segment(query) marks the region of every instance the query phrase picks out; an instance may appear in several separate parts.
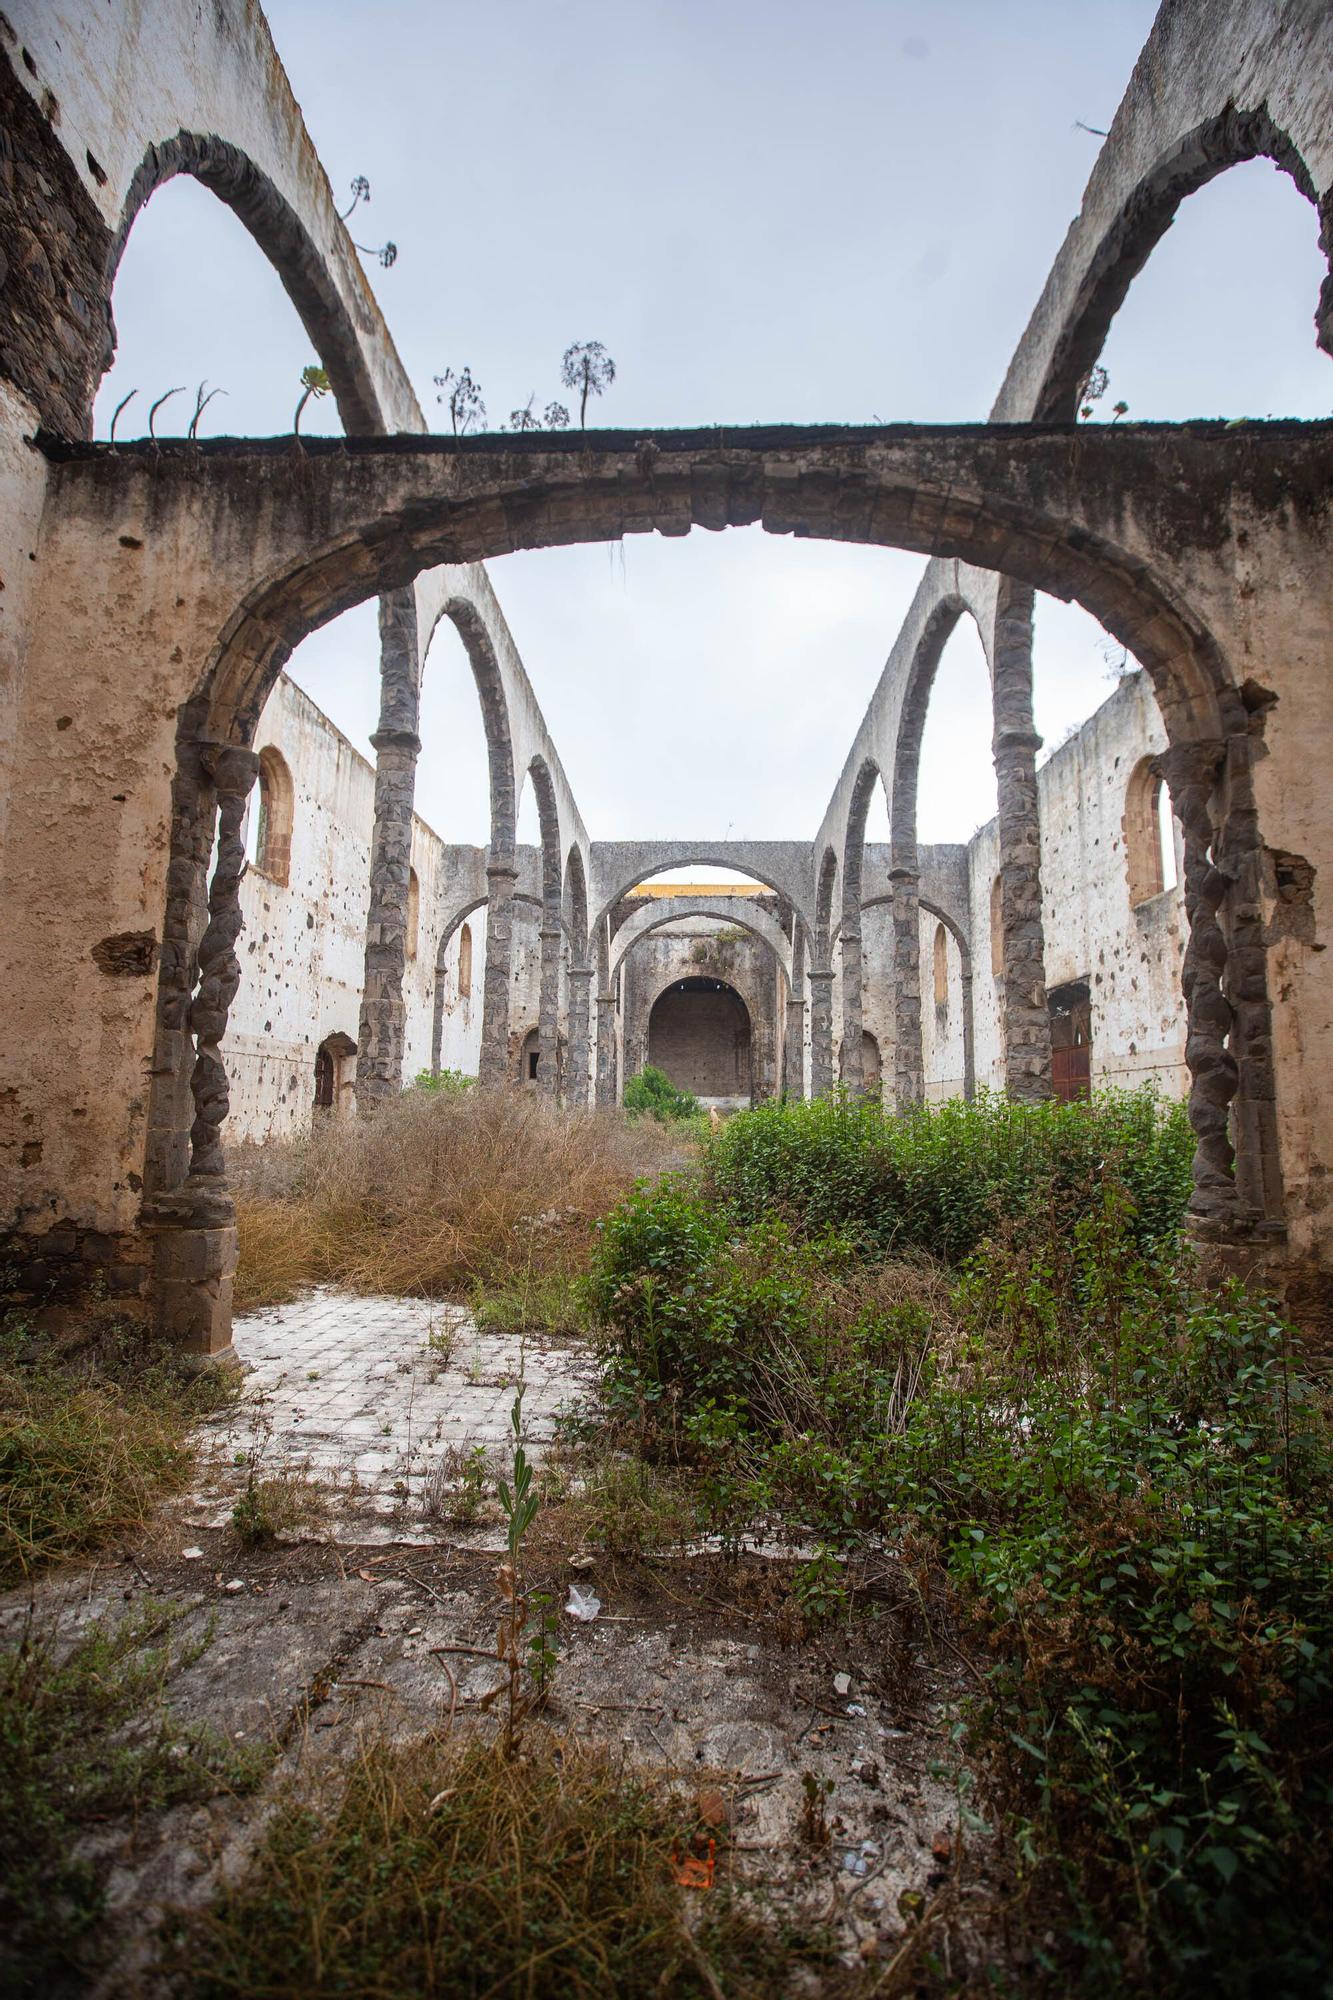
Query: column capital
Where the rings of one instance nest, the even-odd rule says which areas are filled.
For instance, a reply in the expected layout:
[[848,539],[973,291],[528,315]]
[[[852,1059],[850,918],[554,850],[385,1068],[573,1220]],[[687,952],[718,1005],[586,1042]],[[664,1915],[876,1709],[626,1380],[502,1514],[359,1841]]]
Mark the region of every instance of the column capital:
[[221,796],[245,796],[251,789],[259,768],[259,755],[252,749],[222,741],[205,740],[198,743],[197,750],[200,764]]
[[806,978],[811,982],[831,983],[835,976],[832,967],[825,969],[807,968]]
[[590,966],[570,965],[567,969],[566,975],[567,979],[591,982],[594,975],[594,969]]
[[518,868],[511,862],[498,861],[488,862],[485,872],[489,882],[506,882],[516,883],[518,879]]
[[1035,754],[1043,746],[1044,738],[1032,729],[1005,728],[996,732],[993,741],[993,753],[996,757],[1006,750],[1022,750]]
[[408,751],[414,758],[420,754],[422,747],[422,740],[414,730],[391,728],[377,728],[369,739],[371,746],[378,752],[389,749],[402,749]]

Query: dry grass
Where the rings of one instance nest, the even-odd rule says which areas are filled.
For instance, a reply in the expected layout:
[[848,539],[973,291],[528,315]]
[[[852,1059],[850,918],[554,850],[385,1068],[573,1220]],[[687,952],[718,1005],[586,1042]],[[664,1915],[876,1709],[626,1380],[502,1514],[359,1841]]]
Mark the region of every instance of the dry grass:
[[188,1434],[191,1420],[234,1394],[234,1383],[218,1372],[188,1377],[176,1355],[153,1344],[139,1327],[93,1307],[71,1333],[58,1337],[41,1331],[12,1315],[0,1327],[0,1588],[25,1580],[51,1565],[88,1555],[144,1523],[163,1494],[179,1488],[188,1477],[193,1455]]
[[598,2000],[670,1995],[675,2000],[764,2000],[811,1989],[814,1967],[830,1974],[821,1994],[865,1992],[865,1981],[829,1965],[826,1941],[766,1921],[722,1881],[692,1909],[675,1880],[675,1859],[707,1834],[690,1802],[627,1770],[603,1749],[553,1740],[512,1761],[481,1742],[461,1746],[442,1732],[410,1744],[368,1734],[346,1766],[328,1764],[280,1800],[246,1872],[199,1914],[181,1912],[167,1925],[167,1970],[187,2000],[261,1994],[272,2000],[355,1994],[382,2000]]
[[648,1120],[633,1124],[618,1115],[564,1111],[531,1094],[471,1091],[463,1093],[406,1093],[368,1118],[325,1123],[300,1144],[253,1149],[235,1162],[240,1253],[235,1300],[240,1310],[289,1299],[310,1282],[338,1282],[365,1293],[467,1298],[478,1286],[488,1289],[566,1275],[584,1267],[595,1224],[636,1179],[682,1163],[679,1138]]

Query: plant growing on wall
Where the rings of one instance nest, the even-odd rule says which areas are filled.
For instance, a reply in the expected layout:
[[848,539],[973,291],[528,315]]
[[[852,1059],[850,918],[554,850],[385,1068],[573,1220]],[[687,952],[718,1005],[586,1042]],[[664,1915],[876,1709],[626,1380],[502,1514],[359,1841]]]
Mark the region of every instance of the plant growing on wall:
[[327,371],[319,364],[309,364],[301,372],[302,393],[294,414],[294,434],[299,435],[300,420],[306,405],[312,398],[320,399],[330,391],[331,386]]
[[[340,219],[346,222],[361,202],[368,203],[371,197],[370,181],[363,175],[357,175],[350,184],[351,200],[347,209],[340,212]],[[353,239],[354,247],[363,254],[375,256],[384,268],[390,268],[396,261],[398,253],[396,244],[391,240],[378,247],[360,245]]]
[[600,341],[572,344],[564,353],[561,366],[561,381],[564,386],[579,396],[580,427],[586,429],[586,408],[590,396],[600,396],[615,381],[616,371],[614,362]]
[[479,385],[472,376],[468,365],[456,373],[451,367],[433,378],[438,391],[437,401],[446,404],[450,417],[452,432],[456,436],[483,429],[486,422],[486,409]]

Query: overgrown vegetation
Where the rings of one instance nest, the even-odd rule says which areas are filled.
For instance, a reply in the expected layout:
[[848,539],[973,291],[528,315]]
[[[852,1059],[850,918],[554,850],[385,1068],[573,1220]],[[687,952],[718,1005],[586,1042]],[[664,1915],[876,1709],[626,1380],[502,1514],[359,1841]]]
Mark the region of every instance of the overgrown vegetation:
[[623,1093],[624,1109],[632,1115],[647,1115],[663,1123],[695,1118],[700,1114],[698,1099],[689,1092],[677,1090],[663,1071],[649,1064],[636,1075],[626,1082]]
[[261,1751],[240,1751],[207,1729],[183,1726],[172,1718],[163,1700],[169,1676],[199,1657],[211,1635],[180,1636],[181,1608],[146,1602],[117,1623],[91,1622],[68,1645],[30,1615],[16,1642],[0,1649],[0,1990],[15,1995],[82,1990],[98,1958],[97,1928],[104,1912],[106,1866],[78,1845],[106,1824],[179,1803],[252,1787],[267,1766]]
[[191,1462],[190,1425],[236,1392],[236,1384],[222,1371],[187,1372],[180,1356],[108,1306],[92,1305],[58,1332],[43,1331],[30,1314],[12,1312],[0,1320],[0,1588],[28,1579],[53,1564],[92,1554],[115,1538],[141,1526],[160,1497],[185,1482]]
[[737,1119],[710,1149],[701,1184],[672,1177],[629,1196],[603,1228],[591,1292],[607,1333],[604,1392],[611,1417],[647,1457],[691,1476],[712,1527],[733,1544],[757,1521],[819,1536],[830,1554],[874,1539],[895,1547],[918,1577],[947,1579],[958,1618],[990,1653],[966,1736],[987,1777],[1012,1891],[994,1971],[1023,1964],[1024,1991],[1326,1994],[1326,1886],[1333,1857],[1333,1460],[1324,1413],[1289,1332],[1252,1296],[1204,1292],[1179,1244],[1190,1153],[1182,1116],[1141,1095],[1023,1111],[994,1101],[895,1118],[856,1104],[768,1107]]
[[635,1180],[681,1160],[678,1142],[653,1120],[632,1121],[561,1110],[533,1093],[446,1090],[408,1091],[367,1118],[322,1121],[306,1140],[240,1157],[236,1170],[240,1258],[235,1297],[239,1310],[292,1298],[305,1285],[328,1280],[365,1292],[460,1298],[507,1293],[519,1321],[530,1293],[585,1269],[595,1224]]
[[[189,2000],[225,2000],[223,1996],[373,1994],[384,2000],[431,1994],[466,2000],[522,1994],[525,2000],[604,2000],[604,1996],[728,1996],[749,2000],[791,1993],[791,1978],[829,1958],[819,1931],[795,1932],[766,1921],[721,1881],[690,1923],[675,1866],[699,1826],[693,1806],[643,1777],[629,1774],[600,1749],[554,1740],[517,1759],[474,1740],[462,1746],[442,1732],[407,1744],[370,1735],[347,1766],[323,1764],[306,1786],[284,1795],[248,1870],[203,1913],[176,1919],[170,1962]],[[852,1991],[851,1976],[823,1991]]]

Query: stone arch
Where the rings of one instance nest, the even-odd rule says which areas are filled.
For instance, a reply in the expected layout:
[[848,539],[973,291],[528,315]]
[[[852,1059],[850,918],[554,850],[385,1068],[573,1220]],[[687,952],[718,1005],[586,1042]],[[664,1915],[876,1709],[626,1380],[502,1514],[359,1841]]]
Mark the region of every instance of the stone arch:
[[556,792],[549,767],[542,756],[533,756],[527,774],[533,785],[538,807],[542,854],[542,913],[540,935],[541,957],[539,1013],[540,1056],[538,1077],[543,1094],[554,1096],[559,1093],[559,1019],[563,937],[563,873],[561,832]]
[[[973,618],[990,668],[991,657],[984,610],[959,587],[944,590],[930,610],[908,658],[893,750],[893,781],[891,801],[891,878],[893,890],[895,1093],[899,1105],[922,1102],[924,1092],[921,1004],[918,796],[921,753],[930,702],[944,650],[964,616]],[[954,585],[960,583],[954,564]]]
[[276,883],[285,887],[289,880],[295,801],[294,786],[290,770],[280,751],[270,744],[259,751],[256,786],[257,792],[254,867]]
[[152,195],[172,178],[188,174],[230,208],[272,266],[293,305],[329,378],[332,391],[347,435],[376,435],[387,429],[382,406],[361,341],[327,263],[303,221],[270,178],[240,148],[216,136],[182,131],[149,147],[130,182],[117,230],[110,242],[106,275],[107,344],[98,373],[104,373],[114,353],[115,341],[111,299],[117,272],[137,217]]
[[722,899],[682,897],[646,904],[615,931],[609,950],[608,975],[612,977],[637,939],[681,920],[684,916],[712,918],[721,923],[743,929],[771,947],[790,987],[792,979],[792,947],[780,925],[764,911],[745,907],[745,899],[736,899],[740,907],[735,910],[722,908]]
[[[483,439],[403,440],[381,458],[364,446],[355,481],[345,481],[346,444],[337,459],[314,441],[300,456],[300,489],[282,497],[292,471],[279,460],[267,468],[270,569],[263,581],[243,589],[251,548],[230,557],[243,594],[213,647],[199,694],[214,762],[247,756],[258,701],[294,640],[370,591],[401,589],[425,567],[531,547],[613,538],[624,532],[760,521],[773,530],[934,550],[1078,600],[1133,652],[1153,679],[1171,747],[1162,757],[1185,830],[1189,946],[1183,975],[1191,1013],[1191,1116],[1197,1136],[1195,1215],[1224,1231],[1241,1212],[1267,1212],[1277,1193],[1262,1160],[1276,1161],[1264,945],[1258,889],[1260,835],[1252,804],[1247,709],[1219,646],[1150,547],[1122,473],[1123,441],[1083,437],[1075,459],[1060,438],[1045,461],[1040,433],[1015,454],[1013,440],[988,428],[941,438],[870,431],[748,433],[743,444],[708,433],[661,433],[650,454],[621,433],[602,434],[596,454],[577,440],[507,439],[502,453]],[[831,1082],[831,1015],[819,992],[832,971],[812,966],[812,1087]],[[1249,1164],[1244,1188],[1233,1171],[1230,1105],[1248,1077],[1251,1103],[1238,1127]],[[189,463],[218,461],[211,515],[227,485],[227,449],[202,448]],[[114,476],[130,492],[143,452],[121,452]],[[164,506],[162,474],[170,453],[152,457],[155,504]],[[178,504],[198,505],[205,486],[194,473]],[[1224,973],[1246,998],[1235,1007],[1225,994]],[[97,475],[104,456],[95,446],[81,451]],[[226,527],[215,525],[214,547],[226,547]],[[1228,868],[1214,867],[1209,852],[1226,853]]]
[[511,725],[504,677],[486,621],[479,607],[468,598],[450,594],[441,605],[437,619],[427,635],[422,657],[428,662],[430,647],[441,619],[447,618],[458,632],[471,668],[481,711],[488,755],[492,859],[506,857],[512,862],[517,820],[517,802]]
[[1135,908],[1162,893],[1166,885],[1159,816],[1159,803],[1163,780],[1157,759],[1144,756],[1135,766],[1126,785],[1123,825],[1130,908]]
[[1317,345],[1333,356],[1333,199],[1321,202],[1313,178],[1294,140],[1274,122],[1266,103],[1244,111],[1231,103],[1181,136],[1142,173],[1098,239],[1067,308],[1031,406],[1034,418],[1071,420],[1076,416],[1079,387],[1101,352],[1115,314],[1185,200],[1226,170],[1254,158],[1266,157],[1290,177],[1297,190],[1313,205],[1321,225],[1321,242],[1332,273],[1323,281],[1315,315]]
[[847,1088],[858,1095],[863,1086],[863,980],[861,914],[863,886],[865,831],[869,806],[876,782],[882,784],[881,770],[873,760],[866,757],[857,773],[848,807],[841,865],[841,916],[840,939],[842,982],[841,1080]]

